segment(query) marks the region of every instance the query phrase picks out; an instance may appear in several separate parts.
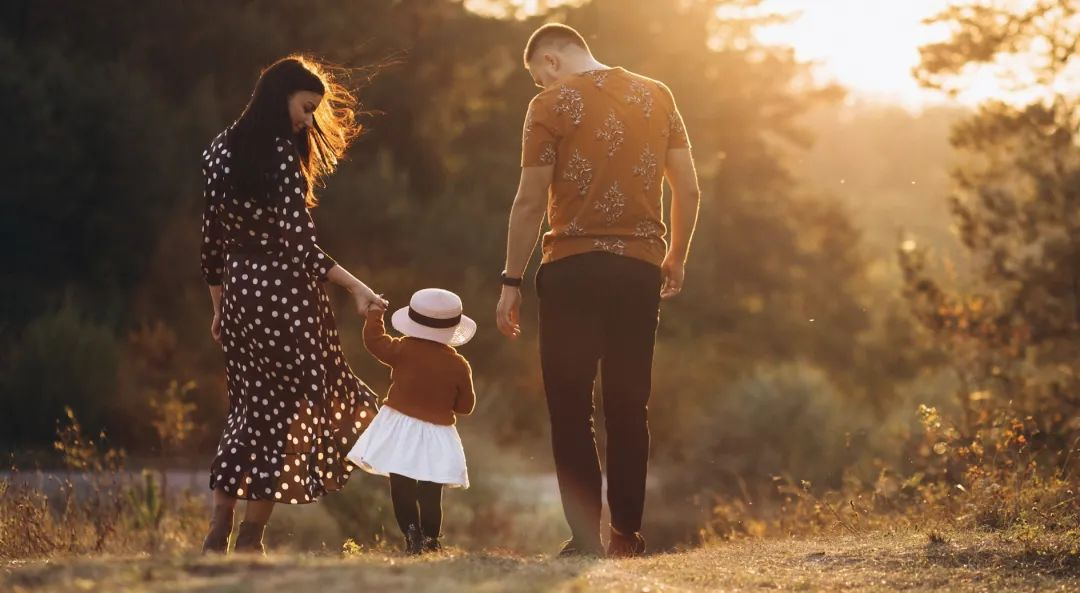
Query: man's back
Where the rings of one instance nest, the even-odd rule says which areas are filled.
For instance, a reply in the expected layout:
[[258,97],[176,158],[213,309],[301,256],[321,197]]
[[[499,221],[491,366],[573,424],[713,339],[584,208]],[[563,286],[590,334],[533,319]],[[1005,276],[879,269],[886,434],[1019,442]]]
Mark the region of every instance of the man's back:
[[[648,404],[651,395],[653,354],[661,300],[674,297],[681,290],[686,259],[695,226],[700,195],[686,131],[671,94],[664,84],[597,61],[581,33],[566,25],[547,22],[531,35],[522,57],[532,82],[545,89],[530,104],[523,133],[522,170],[509,221],[506,262],[497,313],[499,331],[510,337],[520,336],[521,283],[546,211],[552,229],[543,238],[543,263],[536,274],[541,368],[551,424],[552,447],[560,493],[572,538],[561,547],[560,556],[635,556],[647,549],[641,531],[649,453]],[[611,535],[606,553],[600,532],[603,479],[594,435],[593,396],[599,367],[607,432],[608,501],[610,506]],[[664,179],[672,187],[669,246],[661,209]]]
[[669,89],[661,83],[618,67],[576,74],[537,95],[530,104],[523,132],[522,167],[554,165],[548,214],[551,230],[543,238],[543,260],[548,262],[591,251],[605,251],[646,261],[659,266],[667,250],[661,206],[665,160],[668,149],[689,147],[686,130]]

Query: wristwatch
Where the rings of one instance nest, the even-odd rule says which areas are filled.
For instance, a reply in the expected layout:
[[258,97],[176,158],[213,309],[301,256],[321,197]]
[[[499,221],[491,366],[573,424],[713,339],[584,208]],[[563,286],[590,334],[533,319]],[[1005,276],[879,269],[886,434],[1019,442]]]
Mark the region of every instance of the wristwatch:
[[502,285],[516,288],[521,287],[522,283],[522,278],[514,278],[508,276],[505,270],[500,275]]

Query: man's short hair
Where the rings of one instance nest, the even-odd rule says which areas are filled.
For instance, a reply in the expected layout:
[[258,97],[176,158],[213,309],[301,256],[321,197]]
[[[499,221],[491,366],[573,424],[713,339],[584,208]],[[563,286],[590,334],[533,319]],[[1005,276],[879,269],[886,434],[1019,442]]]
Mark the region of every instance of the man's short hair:
[[527,65],[542,45],[550,44],[554,45],[560,49],[570,44],[574,45],[591,53],[587,43],[581,34],[575,29],[567,25],[556,23],[548,23],[538,28],[531,36],[526,46],[524,54],[524,60]]

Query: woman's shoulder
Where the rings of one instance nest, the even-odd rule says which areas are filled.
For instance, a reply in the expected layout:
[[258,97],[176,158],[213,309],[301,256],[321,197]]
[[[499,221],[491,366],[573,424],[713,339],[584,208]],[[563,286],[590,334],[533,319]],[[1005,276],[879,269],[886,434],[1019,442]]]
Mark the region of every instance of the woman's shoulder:
[[216,135],[207,148],[203,153],[204,160],[209,164],[216,164],[223,157],[227,158],[231,153],[228,148],[228,137],[232,127],[230,126]]

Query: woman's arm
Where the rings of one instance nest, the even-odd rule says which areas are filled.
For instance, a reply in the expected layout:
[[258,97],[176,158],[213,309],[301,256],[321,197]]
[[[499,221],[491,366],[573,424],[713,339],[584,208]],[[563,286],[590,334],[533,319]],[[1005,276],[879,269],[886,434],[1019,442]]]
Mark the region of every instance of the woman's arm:
[[388,305],[388,301],[384,299],[364,283],[354,276],[339,264],[335,264],[327,273],[327,280],[347,290],[352,297],[358,313],[362,316],[366,316],[372,307],[380,311],[384,311]]
[[284,244],[285,255],[293,264],[298,265],[306,272],[322,281],[328,280],[328,273],[337,263],[320,248],[317,242],[315,226],[306,204],[308,186],[307,181],[300,169],[299,156],[292,142],[286,139],[278,139],[276,148],[281,159],[276,170],[276,201],[280,210],[278,220],[279,227]]
[[221,176],[212,171],[215,155],[222,150],[221,144],[215,144],[205,153],[206,159],[203,170],[204,182],[204,207],[202,221],[201,268],[202,274],[208,286],[212,304],[211,334],[216,343],[221,343],[220,325],[221,321],[222,277],[224,268],[224,246],[221,226],[217,218],[216,203],[222,197],[217,193],[221,191],[219,180]]
[[314,223],[306,206],[307,181],[300,170],[298,157],[291,141],[279,138],[277,148],[281,156],[278,192],[280,209],[279,227],[282,233],[286,255],[316,278],[336,284],[344,288],[352,295],[359,315],[365,316],[371,306],[386,308],[387,302],[335,261],[318,246]]

